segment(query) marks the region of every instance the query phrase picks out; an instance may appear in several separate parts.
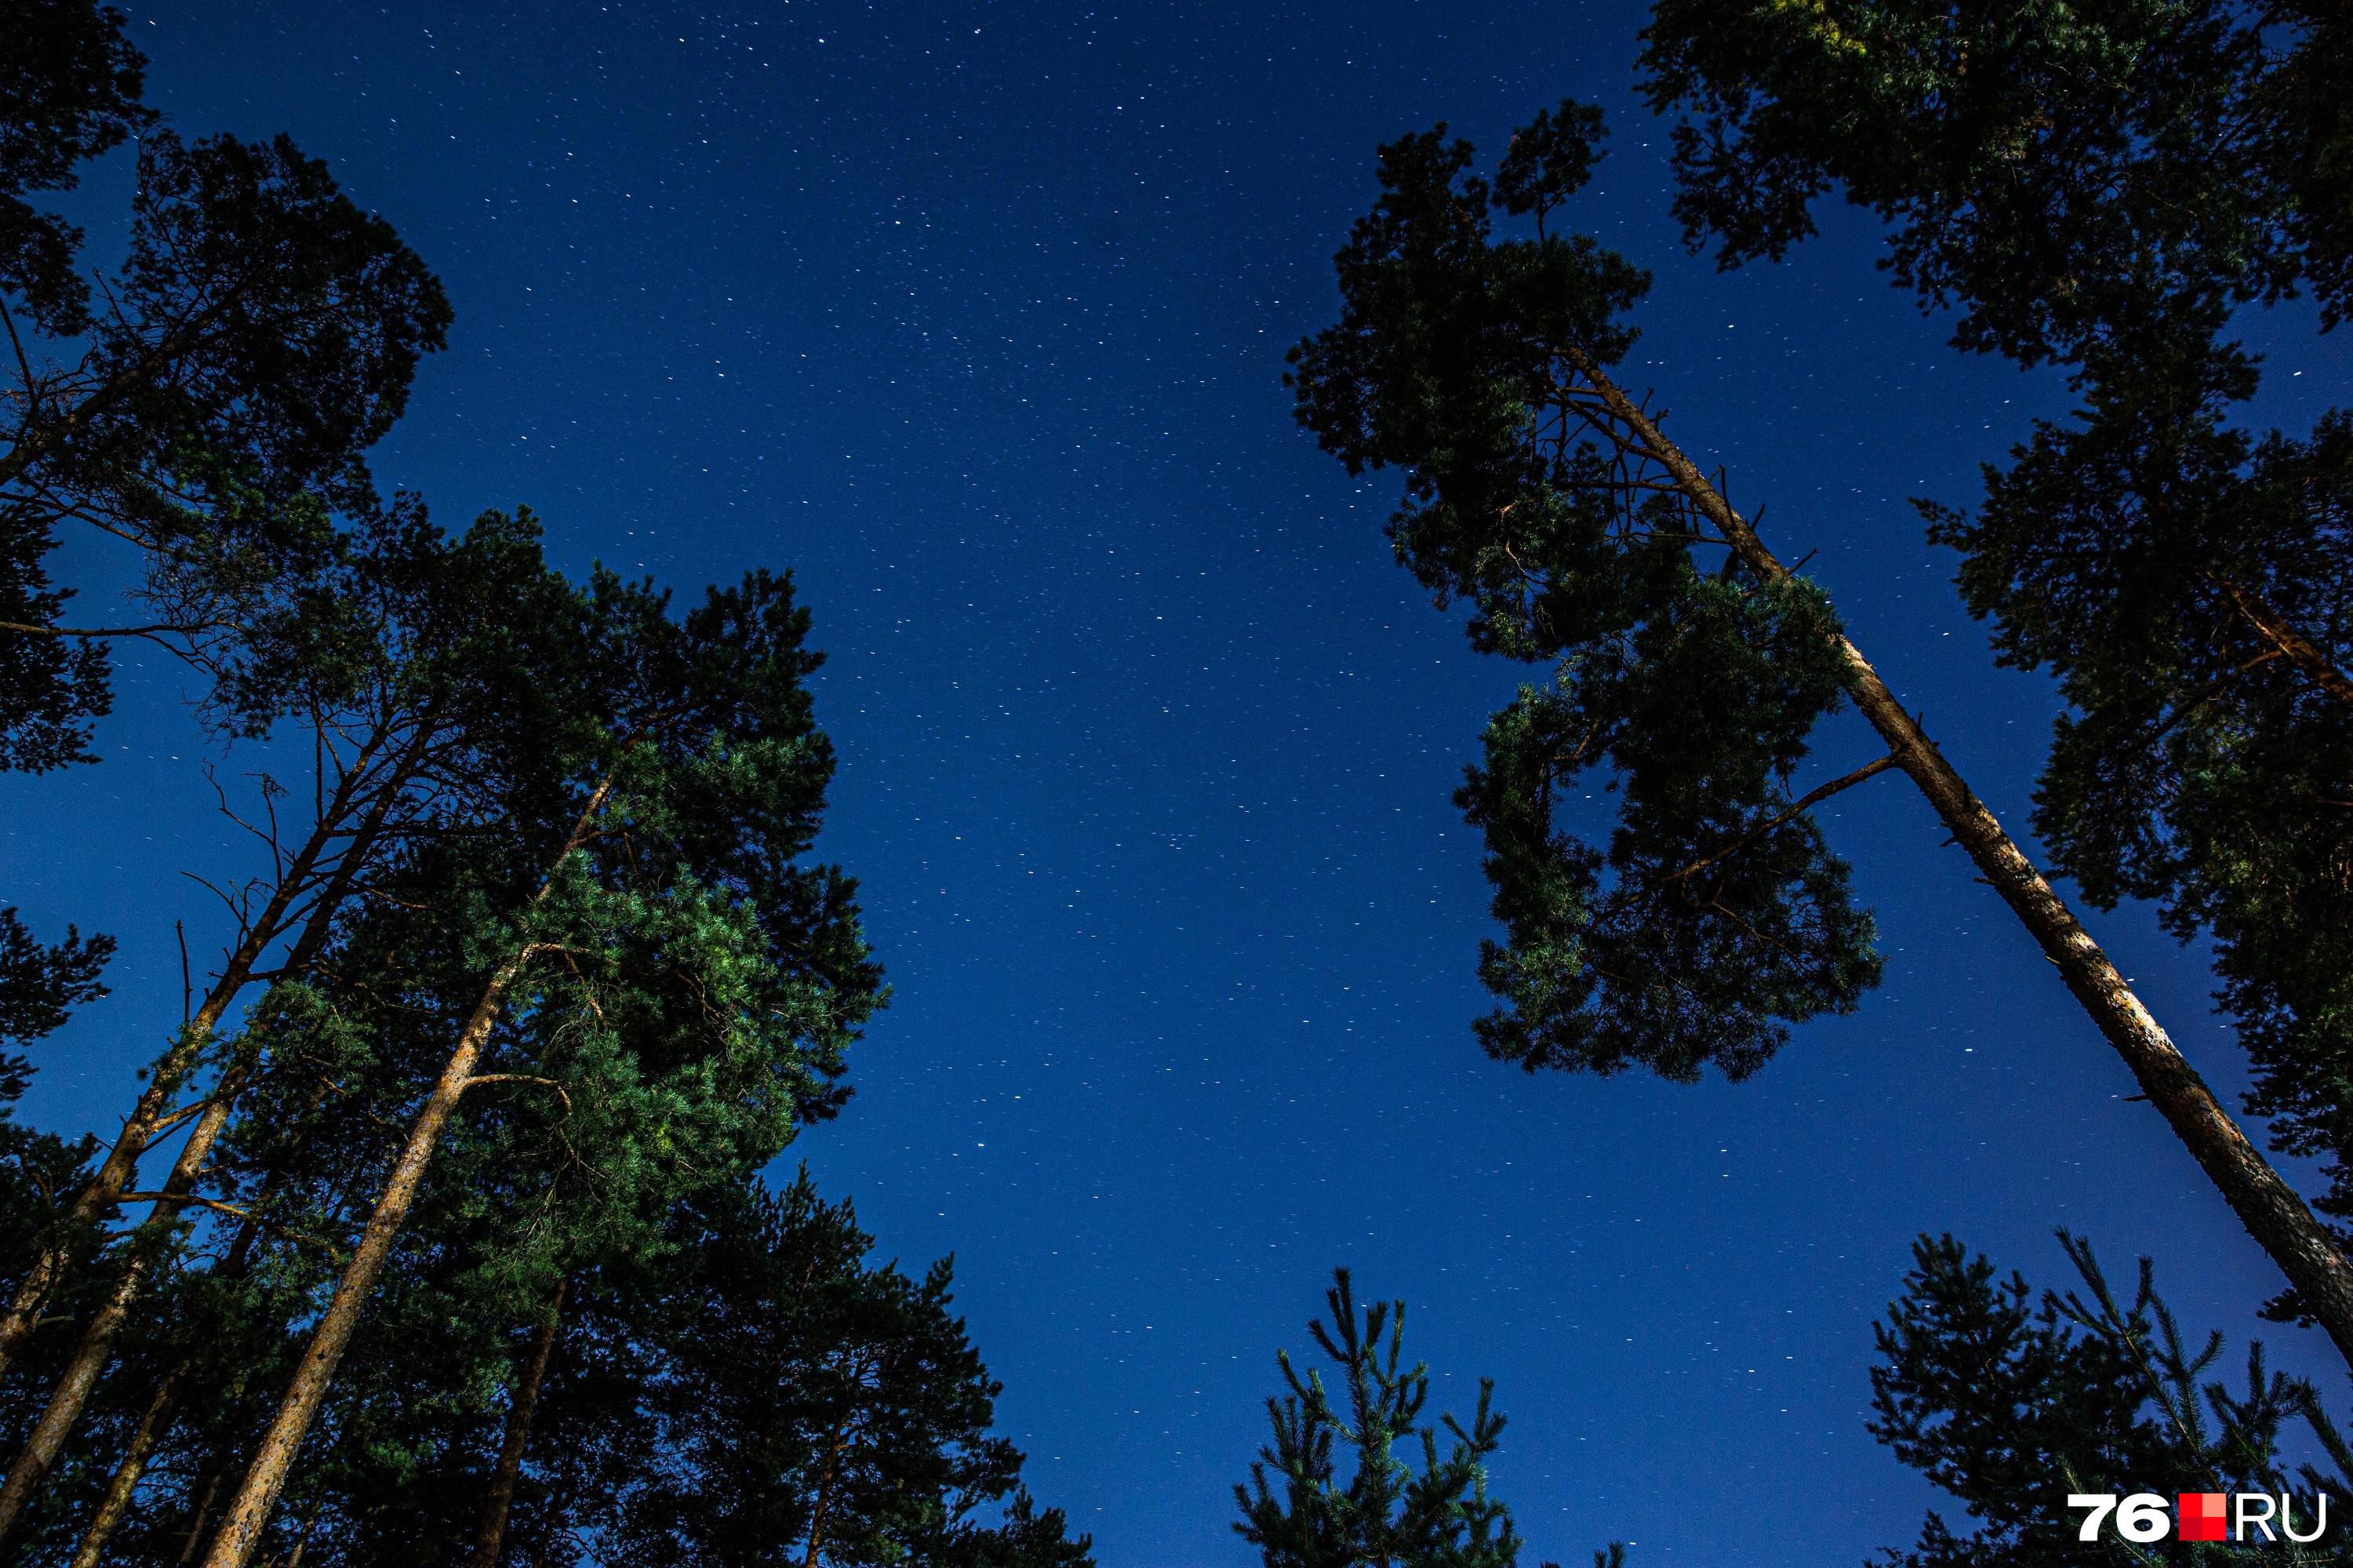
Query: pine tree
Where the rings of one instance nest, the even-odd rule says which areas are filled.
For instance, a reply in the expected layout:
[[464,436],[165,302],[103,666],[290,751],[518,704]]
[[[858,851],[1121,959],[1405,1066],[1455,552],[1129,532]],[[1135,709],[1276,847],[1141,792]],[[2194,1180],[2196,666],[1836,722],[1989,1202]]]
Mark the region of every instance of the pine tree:
[[2353,120],[2339,81],[2353,27],[2340,6],[2116,3],[2063,14],[2023,3],[1942,9],[1897,0],[1845,0],[1801,10],[1722,0],[1660,0],[1644,38],[1652,104],[1676,113],[1677,208],[1694,245],[1713,243],[1725,265],[1780,254],[1813,229],[1812,205],[1834,188],[1891,224],[1888,267],[1926,303],[1957,307],[1956,345],[2064,367],[2083,403],[1987,468],[1984,502],[1973,512],[1926,503],[1933,538],[1959,549],[1964,602],[1991,624],[2002,662],[2053,673],[2068,703],[2036,800],[2035,828],[2094,906],[2152,898],[2177,936],[2213,938],[2221,993],[2258,1069],[2249,1109],[2270,1118],[2278,1148],[2332,1158],[2325,1211],[2353,1218],[2353,415],[2332,409],[2304,437],[2244,428],[2261,362],[2231,334],[2236,309],[2309,291],[2325,332],[2353,304]]
[[[10,342],[10,379],[0,406],[0,767],[38,771],[89,759],[89,724],[109,709],[106,642],[137,635],[187,652],[244,620],[283,575],[306,568],[328,541],[327,513],[364,509],[373,495],[362,454],[400,415],[418,356],[441,347],[450,312],[438,282],[388,225],[343,196],[325,168],[282,136],[265,145],[220,135],[187,142],[138,101],[145,61],[123,37],[121,13],[81,0],[34,0],[11,11],[9,58],[0,65],[0,119],[11,128],[0,154],[0,322]],[[138,135],[129,257],[95,313],[80,269],[80,231],[26,197],[73,187],[81,164]],[[114,628],[62,625],[69,592],[50,582],[47,563],[66,524],[86,525],[138,547],[149,568],[146,624]]]
[[639,1394],[660,1460],[639,1469],[609,1517],[611,1568],[744,1568],[789,1561],[808,1568],[913,1562],[985,1568],[1090,1568],[1089,1541],[1069,1537],[1060,1510],[1038,1510],[1019,1480],[1021,1453],[990,1431],[997,1384],[951,1311],[952,1264],[943,1259],[916,1279],[869,1258],[872,1244],[848,1204],[823,1202],[805,1170],[778,1194],[750,1186],[712,1192],[691,1213],[691,1273],[670,1284],[649,1323],[655,1353]]
[[[505,792],[541,764],[516,749],[565,628],[555,613],[566,592],[541,564],[533,520],[487,514],[457,540],[447,539],[411,504],[372,519],[339,549],[335,568],[276,614],[206,653],[216,724],[232,734],[269,728],[271,708],[290,705],[300,714],[319,767],[311,824],[299,839],[281,842],[277,786],[264,779],[269,872],[231,906],[237,927],[219,973],[160,1060],[105,1158],[62,1213],[51,1249],[27,1271],[0,1320],[0,1367],[33,1330],[62,1271],[118,1203],[144,1200],[153,1210],[117,1247],[120,1264],[47,1404],[0,1486],[0,1538],[5,1538],[59,1455],[125,1324],[141,1283],[178,1239],[178,1223],[259,1059],[264,1031],[216,1037],[239,996],[269,971],[280,987],[304,983],[349,900],[377,892],[384,860],[419,837],[473,831],[497,816]],[[166,1132],[187,1128],[159,1192],[128,1192],[142,1157]],[[174,1103],[207,1064],[212,1082],[182,1110]]]
[[[2000,1278],[1991,1264],[1950,1237],[1918,1239],[1904,1294],[1875,1330],[1880,1363],[1873,1369],[1873,1434],[1905,1463],[1960,1500],[1979,1529],[1961,1536],[1932,1511],[1914,1549],[1885,1555],[1890,1568],[2077,1568],[2084,1564],[2262,1561],[2316,1564],[2353,1561],[2337,1528],[2322,1546],[2300,1548],[2283,1538],[2214,1548],[2176,1540],[2137,1547],[2106,1528],[2093,1546],[2079,1540],[2084,1516],[2063,1507],[2071,1493],[2294,1492],[2299,1533],[2316,1528],[2315,1492],[2344,1498],[2353,1460],[2309,1383],[2267,1369],[2260,1341],[2249,1345],[2242,1393],[2207,1375],[2224,1353],[2219,1332],[2193,1348],[2156,1291],[2151,1263],[2144,1258],[2129,1305],[2116,1297],[2087,1242],[2062,1232],[2059,1237],[2082,1281],[2082,1290],[2034,1296],[2021,1275]],[[2290,1465],[2282,1445],[2299,1431],[2316,1444],[2329,1470]]]
[[[1241,1516],[1235,1531],[1260,1551],[1267,1568],[1514,1568],[1523,1544],[1507,1507],[1489,1493],[1486,1460],[1499,1448],[1506,1419],[1493,1409],[1493,1381],[1483,1377],[1469,1426],[1444,1414],[1434,1425],[1423,1420],[1430,1383],[1425,1363],[1403,1363],[1404,1301],[1371,1303],[1358,1312],[1349,1271],[1337,1268],[1325,1298],[1331,1321],[1311,1320],[1310,1338],[1337,1370],[1343,1388],[1338,1406],[1316,1370],[1301,1374],[1285,1351],[1276,1354],[1287,1392],[1266,1402],[1273,1439],[1233,1491]],[[1596,1568],[1621,1568],[1624,1546],[1615,1543],[1595,1556]],[[1419,1468],[1397,1455],[1401,1443],[1419,1447]],[[1335,1453],[1348,1454],[1350,1471],[1344,1482]]]
[[[342,1277],[206,1559],[208,1568],[235,1568],[251,1554],[464,1096],[495,1086],[556,1102],[543,1114],[580,1122],[565,1139],[575,1160],[607,1179],[605,1202],[575,1214],[575,1224],[625,1229],[638,1222],[637,1183],[675,1166],[718,1173],[749,1171],[773,1158],[801,1123],[839,1107],[844,1048],[877,1000],[878,975],[858,934],[850,885],[836,868],[798,864],[814,836],[831,764],[801,683],[816,661],[801,648],[807,623],[783,579],[757,573],[673,621],[665,597],[600,574],[582,607],[582,682],[568,688],[571,727],[554,737],[565,768],[559,787],[517,806],[515,830],[448,849],[477,865],[429,915],[424,937],[460,959],[440,971],[421,964],[383,1026],[444,1043],[445,1052]],[[554,1058],[526,1054],[534,1038],[562,1044]]]
[[[1382,196],[1337,257],[1343,318],[1294,352],[1299,418],[1353,471],[1389,464],[1404,470],[1406,499],[1389,526],[1399,556],[1440,599],[1467,599],[1475,646],[1554,669],[1495,719],[1459,801],[1482,832],[1505,942],[1486,945],[1482,977],[1506,1003],[1480,1026],[1489,1051],[1528,1066],[1614,1070],[1633,1062],[1686,1079],[1712,1062],[1734,1078],[1751,1073],[1785,1040],[1789,1022],[1852,1007],[1879,973],[1869,922],[1810,813],[1820,801],[1887,771],[1907,776],[2026,931],[2341,1352],[2353,1361],[2353,1264],[2241,1130],[2070,910],[1841,630],[1826,595],[1768,550],[1752,524],[1609,374],[1632,340],[1622,316],[1648,287],[1646,275],[1589,238],[1556,233],[1551,216],[1590,175],[1600,130],[1598,111],[1570,103],[1521,131],[1491,185],[1472,173],[1472,149],[1437,130],[1382,150]],[[1851,700],[1888,750],[1801,793],[1793,780],[1821,720]],[[1566,825],[1571,791],[1617,797],[1607,847],[1588,845]],[[1497,211],[1525,225],[1504,238],[1492,232]]]

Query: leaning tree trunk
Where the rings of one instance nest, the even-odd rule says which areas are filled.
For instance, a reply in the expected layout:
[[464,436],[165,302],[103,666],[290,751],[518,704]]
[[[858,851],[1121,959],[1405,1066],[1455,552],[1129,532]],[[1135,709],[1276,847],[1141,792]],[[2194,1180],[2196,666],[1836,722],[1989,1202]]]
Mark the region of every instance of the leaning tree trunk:
[[527,1449],[538,1396],[559,1330],[568,1282],[560,1281],[545,1319],[535,1333],[532,1351],[513,1395],[505,1425],[501,1452],[490,1484],[470,1568],[496,1568],[524,1454]]
[[[511,988],[545,945],[530,941],[517,948],[493,972],[415,1122],[353,1255],[294,1372],[291,1383],[204,1559],[205,1568],[246,1568],[304,1437],[323,1399],[423,1181],[447,1124],[474,1077],[484,1044]],[[586,841],[613,784],[609,774],[597,787],[531,904],[543,902],[564,861]]]
[[[191,1200],[215,1143],[226,1127],[254,1064],[242,1055],[223,1072],[160,1192],[150,1195],[154,1209],[131,1237],[119,1276],[92,1321],[0,1489],[0,1543],[7,1541],[57,1460],[111,1357],[111,1349],[150,1271],[170,1245],[178,1215]],[[317,960],[342,903],[385,823],[399,781],[396,778],[378,792],[311,908],[282,969],[287,975],[300,975]],[[413,763],[427,738],[421,731],[406,759]],[[135,1200],[139,1195],[116,1192],[117,1201]]]
[[2261,598],[2239,583],[2226,579],[2214,579],[2241,612],[2278,653],[2284,656],[2319,687],[2339,702],[2353,703],[2353,679],[2335,664],[2328,654],[2301,630],[2276,613]]
[[[150,1080],[100,1166],[62,1215],[0,1319],[0,1373],[4,1373],[40,1320],[41,1309],[65,1271],[70,1241],[100,1222],[127,1191],[142,1155],[188,1113],[170,1114],[171,1104],[200,1060],[223,1016],[251,979],[261,958],[286,930],[291,914],[321,861],[341,832],[353,802],[352,794],[386,736],[381,726],[342,779],[310,835],[279,876],[260,915],[248,924],[215,984],[151,1073]],[[351,854],[347,849],[336,866],[339,877]]]
[[[111,1478],[108,1489],[72,1560],[70,1568],[96,1568],[111,1536],[123,1520],[150,1458],[177,1416],[194,1365],[183,1359],[162,1380],[138,1428]],[[262,1228],[261,1217],[275,1189],[280,1172],[272,1171],[247,1211],[226,1255],[214,1272],[215,1279],[232,1282],[245,1279]],[[323,1086],[312,1096],[313,1110],[325,1093]],[[300,944],[290,966],[302,955]],[[118,1300],[129,1298],[118,1291]]]
[[169,1373],[151,1399],[150,1404],[110,1480],[107,1490],[70,1563],[69,1568],[97,1568],[108,1542],[127,1515],[139,1482],[154,1450],[169,1428],[177,1411],[180,1393],[190,1369],[185,1361]]
[[[2349,1364],[2353,1364],[2353,1263],[2202,1081],[2073,914],[1900,703],[1855,645],[1841,633],[1835,645],[1846,691],[1891,750],[1894,765],[1910,778],[1978,869],[2059,970],[2064,982],[2255,1240],[2269,1254]],[[1605,410],[1641,452],[1669,473],[1676,488],[1719,529],[1736,555],[1762,579],[1781,580],[1792,575],[1684,453],[1663,436],[1642,408],[1580,352],[1567,355]]]

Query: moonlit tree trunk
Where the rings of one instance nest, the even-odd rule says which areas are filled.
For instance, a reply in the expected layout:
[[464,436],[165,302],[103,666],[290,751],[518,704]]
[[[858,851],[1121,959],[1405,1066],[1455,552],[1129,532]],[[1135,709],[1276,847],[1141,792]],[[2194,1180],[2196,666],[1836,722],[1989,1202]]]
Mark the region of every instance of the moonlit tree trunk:
[[[491,975],[413,1126],[353,1255],[295,1371],[291,1383],[205,1557],[205,1568],[244,1568],[258,1543],[295,1457],[323,1400],[430,1164],[442,1133],[474,1076],[486,1040],[512,985],[546,945],[529,941],[515,948]],[[544,900],[564,862],[588,839],[613,785],[609,775],[599,783],[532,902],[534,907]]]
[[106,1545],[125,1517],[147,1464],[176,1413],[180,1391],[189,1372],[185,1362],[169,1374],[151,1400],[149,1406],[109,1482],[108,1489],[70,1563],[70,1568],[97,1568]]
[[[52,1234],[0,1318],[0,1374],[5,1372],[39,1322],[43,1307],[66,1269],[71,1239],[100,1223],[129,1189],[142,1157],[188,1114],[169,1109],[210,1043],[220,1022],[251,980],[265,953],[285,932],[316,873],[349,824],[350,814],[375,757],[390,736],[381,725],[337,782],[309,836],[280,872],[263,909],[245,926],[219,976],[151,1073],[150,1080],[98,1169],[57,1222]],[[349,846],[336,860],[334,886],[346,893],[354,862]],[[385,789],[369,805],[379,826],[393,791]],[[310,912],[313,924],[333,914],[322,898]]]
[[[1978,868],[2058,969],[2066,985],[2259,1245],[2270,1255],[2348,1363],[2353,1365],[2353,1264],[2293,1188],[2278,1174],[2167,1035],[2084,926],[1897,699],[1854,644],[1841,635],[1836,651],[1847,692],[1889,748],[1894,766],[1910,778]],[[1664,470],[1679,491],[1719,528],[1738,557],[1763,580],[1783,579],[1791,575],[1691,460],[1587,355],[1572,350],[1567,357],[1602,406],[1591,418],[1614,422],[1615,434]]]
[[[127,1319],[148,1273],[173,1239],[173,1229],[203,1175],[211,1150],[227,1124],[254,1064],[241,1057],[224,1070],[160,1192],[152,1195],[154,1210],[131,1236],[120,1273],[100,1308],[85,1330],[82,1340],[0,1489],[0,1542],[8,1539],[56,1462],[112,1355],[113,1341]],[[288,956],[283,971],[299,975],[316,960],[359,869],[382,832],[396,791],[379,790],[308,914],[302,931]],[[335,818],[322,813],[322,827],[311,835],[314,846]],[[411,762],[422,748],[424,735],[408,749]],[[116,1192],[117,1202],[136,1195]]]

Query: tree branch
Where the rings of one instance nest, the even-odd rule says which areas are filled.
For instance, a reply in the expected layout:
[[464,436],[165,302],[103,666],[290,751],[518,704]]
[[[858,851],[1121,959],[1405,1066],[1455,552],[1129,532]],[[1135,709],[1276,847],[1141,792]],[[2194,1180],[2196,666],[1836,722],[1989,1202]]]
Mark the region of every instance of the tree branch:
[[2341,702],[2353,703],[2353,680],[2333,663],[2327,652],[2247,588],[2228,578],[2212,578],[2260,634],[2331,696]]
[[1780,828],[1822,800],[1861,783],[1897,765],[1893,752],[1813,789],[1784,810],[1717,852],[1685,866],[1666,879],[1670,882],[1688,877],[1728,858]]
[[480,1086],[500,1083],[518,1083],[534,1085],[552,1089],[563,1102],[567,1117],[573,1113],[572,1102],[563,1086],[552,1079],[524,1075],[507,1074],[470,1075],[460,1087],[461,1094]]

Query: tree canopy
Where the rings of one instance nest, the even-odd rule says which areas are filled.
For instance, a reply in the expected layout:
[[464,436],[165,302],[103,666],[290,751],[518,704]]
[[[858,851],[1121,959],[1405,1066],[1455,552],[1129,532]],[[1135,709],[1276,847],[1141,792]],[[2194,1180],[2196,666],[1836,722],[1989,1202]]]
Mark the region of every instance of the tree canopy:
[[2308,294],[2324,332],[2353,303],[2353,115],[2337,84],[2353,30],[2341,6],[2123,3],[2069,9],[2028,3],[1950,9],[1875,0],[1780,7],[1718,0],[1659,0],[1645,35],[1646,90],[1654,107],[1673,115],[1678,211],[1694,245],[1712,245],[1724,265],[1779,255],[1813,230],[1813,206],[1835,191],[1890,225],[1885,268],[1927,306],[1951,309],[1957,346],[2066,367],[2081,406],[1987,465],[1980,503],[1925,503],[1932,538],[1957,549],[1963,600],[1990,624],[2002,662],[2052,673],[2067,703],[2036,797],[2035,828],[2094,905],[2155,899],[2176,935],[2214,939],[2219,993],[2257,1068],[2248,1107],[2270,1118],[2278,1148],[2330,1160],[2327,1212],[2352,1216],[2353,953],[2353,422],[2330,408],[2303,434],[2247,426],[2263,365],[2236,336],[2240,309]]

